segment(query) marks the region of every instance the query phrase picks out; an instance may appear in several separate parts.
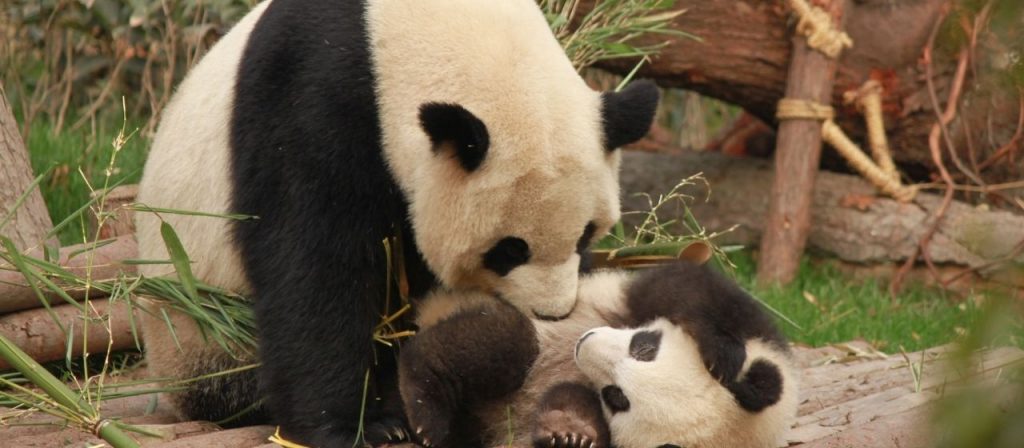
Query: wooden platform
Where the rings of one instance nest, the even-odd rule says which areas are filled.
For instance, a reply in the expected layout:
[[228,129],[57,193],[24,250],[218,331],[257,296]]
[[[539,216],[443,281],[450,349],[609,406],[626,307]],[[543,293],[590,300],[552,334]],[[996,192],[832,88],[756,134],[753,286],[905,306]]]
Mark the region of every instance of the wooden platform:
[[[933,402],[945,392],[969,383],[997,384],[1005,368],[1024,366],[1024,351],[1016,348],[998,348],[978,353],[970,369],[955,369],[950,366],[953,347],[944,346],[905,355],[882,354],[861,341],[820,348],[795,348],[799,364],[804,365],[799,416],[788,436],[789,445],[808,448],[839,447],[907,448],[928,446],[926,423]],[[161,438],[140,437],[143,446],[167,448],[196,448],[219,447],[230,448],[277,447],[267,440],[273,432],[273,427],[261,426],[224,430],[205,422],[177,422],[163,404],[151,409],[155,403],[151,396],[138,396],[105,403],[101,412],[108,417],[117,417],[161,434]],[[81,430],[53,425],[55,418],[40,414],[19,416],[1,412],[0,445],[15,447],[71,447],[104,446],[103,441]]]

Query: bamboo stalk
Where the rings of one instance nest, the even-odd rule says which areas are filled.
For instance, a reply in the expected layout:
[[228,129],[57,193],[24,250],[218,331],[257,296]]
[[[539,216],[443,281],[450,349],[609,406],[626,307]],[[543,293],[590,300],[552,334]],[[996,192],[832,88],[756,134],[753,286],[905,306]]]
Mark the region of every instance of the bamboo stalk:
[[124,432],[115,422],[99,418],[99,413],[88,403],[70,389],[4,336],[0,335],[0,355],[34,384],[45,392],[59,404],[76,414],[89,417],[89,419],[96,422],[93,428],[95,433],[116,448],[138,448],[138,443]]

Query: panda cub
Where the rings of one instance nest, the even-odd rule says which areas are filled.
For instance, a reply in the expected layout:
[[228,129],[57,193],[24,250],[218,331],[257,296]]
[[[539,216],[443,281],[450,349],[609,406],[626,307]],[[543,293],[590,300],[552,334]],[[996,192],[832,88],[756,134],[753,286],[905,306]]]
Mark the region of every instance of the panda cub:
[[[617,271],[601,271],[581,277],[576,309],[564,320],[550,321],[528,317],[499,298],[474,293],[435,292],[418,304],[420,332],[406,345],[398,363],[400,388],[410,426],[424,445],[436,447],[492,446],[510,442],[515,446],[600,448],[709,447],[777,447],[797,407],[797,374],[786,342],[768,314],[741,288],[709,268],[686,262],[678,262],[634,274]],[[492,385],[513,382],[522,385],[513,395],[492,393]]]

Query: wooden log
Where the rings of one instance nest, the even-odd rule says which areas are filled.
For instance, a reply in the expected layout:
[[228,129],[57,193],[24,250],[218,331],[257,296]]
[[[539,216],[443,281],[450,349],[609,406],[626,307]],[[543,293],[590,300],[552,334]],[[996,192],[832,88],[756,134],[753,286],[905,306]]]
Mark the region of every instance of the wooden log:
[[885,448],[922,448],[930,446],[928,436],[927,426],[929,419],[929,410],[925,408],[915,408],[862,424],[853,426],[839,433],[797,446],[804,448],[837,448],[860,447]]
[[[677,2],[675,8],[686,11],[673,20],[672,29],[700,36],[700,41],[654,35],[641,37],[637,42],[650,44],[671,40],[670,44],[640,69],[636,76],[656,80],[660,86],[688,89],[738,105],[771,125],[775,124],[775,108],[786,87],[787,66],[792,50],[786,38],[791,18],[780,2],[760,0],[707,0],[696,2]],[[919,181],[926,180],[935,167],[928,150],[927,138],[935,119],[924,80],[921,56],[935,22],[949,4],[949,0],[859,0],[846,3],[845,29],[856,45],[842,54],[831,104],[841,105],[844,92],[856,89],[869,79],[880,80],[884,84],[883,111],[893,156],[905,174]],[[1020,95],[1011,83],[972,82],[967,87],[958,117],[968,120],[978,160],[985,160],[1012,139],[1017,127]],[[940,101],[944,101],[956,66],[955,51],[935,51],[935,79]],[[978,77],[997,75],[1005,71],[991,62],[1007,57],[1005,46],[977,45]],[[863,143],[866,133],[863,116],[853,107],[839,107],[836,122],[856,141]],[[1024,167],[1021,163],[997,163],[984,170],[985,181],[993,183],[1020,180]],[[637,65],[634,59],[601,61],[600,67],[625,76]],[[957,125],[950,128],[961,152],[968,150],[964,127]],[[824,151],[824,164],[843,163],[832,151]],[[1017,18],[1004,17],[1000,20],[1019,20],[1024,8],[1003,10]],[[586,12],[595,0],[585,0],[580,9]],[[987,42],[990,35],[983,32],[978,42]],[[960,157],[967,161],[970,155],[961,153]],[[996,145],[979,145],[992,140]]]
[[[43,243],[47,232],[52,228],[52,222],[38,187],[33,189],[21,204],[15,209],[18,200],[30,187],[34,179],[33,171],[29,162],[28,153],[2,86],[0,84],[0,222],[8,221],[5,227],[0,228],[0,233],[12,239],[15,246],[22,250],[39,246]],[[50,240],[48,244],[54,244],[57,240]]]
[[[61,254],[59,264],[78,276],[83,277],[87,274],[87,267],[91,265],[91,279],[107,279],[114,278],[122,272],[132,274],[136,271],[135,266],[121,264],[122,260],[136,257],[137,249],[133,235],[125,235],[117,238],[114,242],[99,246],[94,250],[88,250],[94,246],[90,243],[65,247],[60,250]],[[0,266],[0,314],[35,308],[43,306],[35,293],[28,285],[23,274],[6,266]],[[71,297],[77,300],[85,299],[86,294],[85,288],[72,287],[65,290]],[[64,303],[56,294],[43,291],[51,304]],[[42,258],[42,250],[35,250],[28,253],[31,257]],[[102,297],[103,293],[92,289],[89,293],[91,297]]]
[[119,186],[102,192],[98,191],[91,194],[94,198],[100,195],[105,195],[103,200],[101,213],[106,215],[102,227],[98,229],[100,222],[100,217],[95,213],[89,213],[90,226],[100,240],[107,239],[134,233],[134,211],[127,206],[133,203],[137,195],[138,186],[133,184]]
[[253,426],[228,430],[207,432],[203,434],[182,438],[170,442],[151,445],[155,448],[205,448],[209,447],[230,448],[246,448],[264,445],[267,440],[276,431],[274,426]]
[[[159,401],[156,409],[150,409],[157,394],[151,394],[104,400],[99,408],[105,418],[116,418],[129,424],[150,425],[164,425],[174,423],[178,421],[170,404],[165,401]],[[44,413],[14,417],[9,414],[4,416],[0,429],[0,433],[5,439],[24,438],[61,431],[66,428],[66,421]],[[116,378],[107,378],[107,384],[113,382]]]
[[[811,226],[811,203],[821,154],[822,134],[821,120],[812,119],[787,119],[779,124],[775,158],[775,175],[772,185],[766,228],[762,239],[757,275],[760,284],[789,283],[795,278]],[[785,98],[810,101],[821,104],[830,104],[838,62],[808,45],[806,37],[796,32],[792,39],[793,52],[788,75]],[[844,0],[830,0],[823,6],[837,28],[842,29]]]
[[[715,240],[718,244],[756,245],[765,229],[763,217],[767,209],[763,197],[772,180],[771,165],[764,160],[729,158],[719,154],[689,152],[673,155],[625,151],[620,179],[624,193],[623,211],[646,210],[647,203],[633,193],[646,193],[656,197],[667,192],[683,178],[702,171],[711,186],[710,201],[695,200],[691,209],[700,223],[711,231],[721,231],[735,225],[739,227]],[[835,255],[844,260],[860,263],[891,263],[903,261],[911,255],[942,197],[922,192],[912,203],[902,204],[888,198],[877,196],[874,188],[859,177],[823,171],[819,173],[811,207],[814,223],[807,243],[816,250]],[[1024,263],[1024,255],[1014,253],[1014,247],[1024,240],[1024,217],[1005,211],[981,209],[955,200],[929,246],[929,254],[935,262],[980,268],[1008,257]],[[1015,262],[1003,267],[996,265],[981,271],[986,275],[997,275],[1001,269],[1013,270]],[[636,224],[636,216],[624,215],[627,226]],[[666,208],[663,220],[679,218]],[[703,191],[689,190],[697,198],[703,198]]]
[[[56,322],[60,322],[66,330],[72,333],[70,352],[72,356],[80,356],[83,352],[83,341],[88,352],[92,354],[104,354],[109,350],[114,351],[135,348],[135,340],[132,331],[129,308],[123,301],[111,305],[106,299],[92,300],[86,312],[71,305],[62,305],[51,308],[57,320],[44,309],[36,309],[10,314],[0,317],[0,334],[9,339],[39,363],[63,359],[68,352],[68,339]],[[0,359],[0,370],[10,368],[6,362]]]

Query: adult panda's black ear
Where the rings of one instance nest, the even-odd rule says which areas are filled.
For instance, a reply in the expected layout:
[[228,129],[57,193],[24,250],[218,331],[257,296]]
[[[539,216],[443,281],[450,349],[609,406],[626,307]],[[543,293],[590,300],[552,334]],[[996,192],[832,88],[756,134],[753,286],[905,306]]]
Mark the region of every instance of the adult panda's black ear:
[[635,142],[647,134],[653,121],[660,94],[654,82],[644,80],[631,83],[625,88],[618,92],[607,92],[602,95],[602,117],[605,147],[609,152],[624,145]]
[[458,160],[460,164],[467,172],[471,172],[478,168],[485,158],[489,147],[489,135],[486,125],[473,114],[458,104],[434,103],[425,103],[420,107],[419,116],[420,124],[429,137],[435,153],[451,152]]

